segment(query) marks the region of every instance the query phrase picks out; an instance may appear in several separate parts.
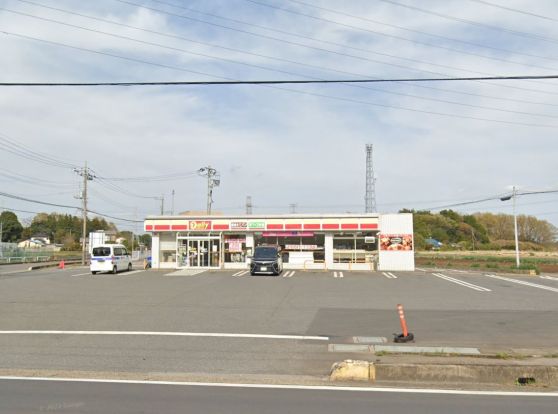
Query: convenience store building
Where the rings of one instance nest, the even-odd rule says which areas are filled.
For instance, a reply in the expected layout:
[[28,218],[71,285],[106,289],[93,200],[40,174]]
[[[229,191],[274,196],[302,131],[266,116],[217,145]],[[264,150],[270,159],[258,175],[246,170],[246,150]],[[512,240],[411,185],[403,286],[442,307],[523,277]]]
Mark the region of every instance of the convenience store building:
[[292,214],[285,215],[183,216],[150,216],[145,219],[144,230],[152,234],[152,267],[158,269],[205,268],[212,269],[247,269],[254,247],[261,245],[280,245],[285,269],[362,270],[414,270],[413,214],[400,214],[338,214],[314,215]]

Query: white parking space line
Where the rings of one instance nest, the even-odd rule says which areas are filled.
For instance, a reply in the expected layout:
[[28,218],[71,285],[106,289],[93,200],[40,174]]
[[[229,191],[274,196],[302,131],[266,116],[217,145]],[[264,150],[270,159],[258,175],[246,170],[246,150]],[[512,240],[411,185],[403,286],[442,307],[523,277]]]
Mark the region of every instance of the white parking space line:
[[92,275],[91,272],[86,272],[88,273],[81,273],[72,275],[70,276],[75,277],[87,275]]
[[143,270],[139,269],[141,270],[134,270],[127,272],[123,272],[122,275],[126,275],[126,276],[135,274],[140,273],[145,271]]
[[233,338],[275,339],[313,340],[322,341],[330,341],[328,336],[287,335],[265,334],[239,333],[224,333],[190,332],[176,332],[154,331],[83,331],[77,330],[73,331],[63,330],[2,330],[0,335],[83,335],[112,336],[161,336],[184,337],[210,337]]
[[397,276],[390,272],[384,272],[382,273],[386,278],[391,279],[396,279],[397,277]]
[[343,272],[334,272],[334,278],[342,278],[344,277]]
[[558,281],[558,278],[549,276],[540,276],[540,278],[549,280]]
[[550,291],[553,292],[558,293],[558,288],[551,287],[537,284],[520,280],[513,279],[495,275],[485,275],[488,277],[492,278],[506,281],[526,286],[531,287],[537,288]]
[[323,391],[333,392],[368,393],[389,393],[459,395],[492,396],[503,396],[508,397],[512,396],[529,397],[558,397],[558,392],[550,392],[544,391],[540,392],[530,391],[523,392],[515,391],[488,391],[466,390],[439,389],[427,388],[399,388],[377,387],[365,387],[330,385],[299,385],[254,383],[196,382],[122,379],[87,378],[15,376],[0,376],[0,380],[5,381],[30,381],[90,383],[123,384],[129,384],[185,386],[198,387],[265,389],[285,389]]
[[147,380],[119,379],[87,378],[20,376],[0,376],[0,380],[5,381],[33,381],[83,383],[130,384],[154,385],[159,386],[163,385],[180,386],[224,388],[273,389],[315,390],[332,392],[369,393],[394,393],[417,394],[465,395],[486,396],[503,396],[508,397],[512,396],[529,397],[558,397],[558,392],[550,392],[544,391],[540,392],[530,391],[523,392],[515,391],[490,391],[462,390],[423,388],[399,388],[377,387],[340,386],[336,385],[300,385],[278,384],[249,383],[201,382],[171,381]]
[[293,271],[288,271],[283,274],[283,277],[287,278],[291,278],[295,273],[294,269]]
[[237,272],[232,275],[234,277],[241,277],[249,273],[249,271],[247,270],[244,270]]
[[456,284],[481,292],[488,292],[492,291],[490,289],[467,282],[447,276],[440,273],[432,273],[433,275],[437,277]]

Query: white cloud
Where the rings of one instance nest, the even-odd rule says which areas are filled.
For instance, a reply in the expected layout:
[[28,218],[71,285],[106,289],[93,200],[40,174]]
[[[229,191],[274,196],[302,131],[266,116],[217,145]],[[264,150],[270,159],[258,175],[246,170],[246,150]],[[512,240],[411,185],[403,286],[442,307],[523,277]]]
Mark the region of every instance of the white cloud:
[[[483,118],[515,123],[557,125],[556,81],[537,82],[404,84],[342,85],[287,85],[279,87],[304,92],[298,93],[258,86],[38,89],[4,88],[0,97],[0,131],[34,150],[88,165],[106,176],[142,176],[194,170],[210,164],[221,172],[222,185],[215,190],[215,209],[240,213],[246,195],[251,195],[257,212],[287,212],[290,203],[298,203],[300,211],[358,211],[364,196],[364,143],[374,143],[378,204],[385,210],[414,206],[412,202],[433,200],[415,207],[438,206],[437,200],[463,200],[505,192],[510,182],[533,188],[556,186],[555,162],[558,152],[553,128],[533,127],[468,119]],[[0,34],[1,81],[196,80],[211,78],[187,72],[192,71],[239,79],[285,79],[298,77],[349,78],[350,73],[381,77],[417,76],[417,69],[456,75],[475,73],[514,74],[547,74],[548,70],[512,64],[380,36],[256,6],[241,0],[212,3],[199,2],[189,7],[330,42],[346,44],[358,50],[290,36],[176,9],[166,9],[212,22],[337,52],[328,53],[197,23],[109,0],[90,3],[70,1],[56,2],[40,0],[47,5],[251,53],[240,53],[93,21],[13,1],[0,2],[6,8],[203,54],[293,73],[274,72],[124,40],[14,15],[0,10],[0,29],[48,40],[185,69],[181,71],[53,46]],[[314,4],[379,21],[528,54],[553,57],[554,44],[446,20],[384,3],[354,2],[343,4],[322,0]],[[420,7],[481,22],[558,38],[555,27],[543,21],[466,2],[422,2]],[[469,46],[288,3],[290,8],[348,24],[434,44],[537,66],[558,67],[558,61]],[[201,176],[176,182],[122,184],[130,191],[155,197],[176,190],[176,210],[204,209],[206,184]],[[92,208],[122,216],[134,215],[121,205],[136,206],[140,214],[158,212],[158,202],[132,198],[95,184],[91,184],[105,199],[91,199]],[[77,176],[70,170],[45,167],[0,150],[1,167],[26,175],[48,177],[77,187]],[[17,194],[45,194],[51,189],[2,181],[4,191]],[[58,194],[53,187],[51,195],[40,198],[65,204],[77,204],[70,194]],[[537,11],[558,17],[558,7],[552,1],[537,3]],[[3,205],[28,210],[46,209],[4,198]],[[548,212],[549,206],[526,205],[524,213]],[[394,106],[455,115],[450,117],[400,110]],[[509,6],[532,11],[532,3],[517,0]],[[544,217],[558,224],[558,213]],[[311,65],[317,68],[287,63],[285,59]],[[255,54],[278,57],[281,61],[259,57]],[[153,7],[165,9],[162,5],[145,1]],[[384,65],[375,61],[392,63],[403,67]],[[422,63],[396,58],[419,59]],[[469,106],[439,101],[455,101]]]

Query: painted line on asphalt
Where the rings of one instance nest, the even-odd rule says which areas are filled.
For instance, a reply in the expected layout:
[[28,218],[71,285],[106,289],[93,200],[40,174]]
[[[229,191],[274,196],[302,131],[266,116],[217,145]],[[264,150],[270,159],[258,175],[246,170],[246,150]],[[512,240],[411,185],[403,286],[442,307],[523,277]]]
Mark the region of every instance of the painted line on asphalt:
[[241,277],[249,273],[249,271],[247,270],[243,270],[233,274],[232,276],[237,277]]
[[283,274],[283,277],[287,278],[291,278],[295,273],[294,269],[293,271],[288,271]]
[[275,339],[288,339],[307,340],[328,341],[330,337],[324,336],[288,335],[258,334],[224,333],[181,332],[135,331],[82,331],[52,330],[2,330],[0,335],[100,335],[106,335],[123,336],[127,335],[140,336],[164,336],[187,337],[210,337],[233,338]]
[[549,276],[543,276],[545,275],[541,276],[540,277],[540,278],[549,280],[558,281],[558,278]]
[[491,278],[492,278],[506,281],[522,285],[541,289],[546,290],[553,292],[558,293],[558,288],[551,287],[537,284],[520,280],[513,279],[495,275],[484,275]]
[[397,276],[390,272],[383,272],[382,274],[387,278],[392,279],[396,279],[397,277]]
[[265,384],[243,383],[222,383],[175,381],[135,380],[103,379],[79,378],[46,377],[2,376],[0,376],[0,380],[27,381],[73,382],[92,383],[99,383],[153,385],[193,386],[202,387],[229,388],[277,389],[316,390],[354,392],[397,393],[414,394],[435,394],[458,395],[501,396],[536,397],[558,397],[558,392],[534,392],[502,391],[457,390],[445,389],[396,388],[369,387],[331,386],[294,385],[284,384]]
[[83,276],[86,275],[90,275],[92,276],[91,272],[86,272],[88,273],[83,273],[71,275],[73,277]]
[[334,278],[342,278],[344,277],[343,272],[334,272]]
[[464,281],[447,276],[440,273],[432,273],[433,275],[437,277],[448,281],[474,290],[484,292],[490,292],[491,290],[487,288],[469,283]]
[[0,276],[5,275],[17,274],[22,273],[26,273],[32,271],[28,269],[24,269],[26,270],[21,270],[5,272],[0,272]]

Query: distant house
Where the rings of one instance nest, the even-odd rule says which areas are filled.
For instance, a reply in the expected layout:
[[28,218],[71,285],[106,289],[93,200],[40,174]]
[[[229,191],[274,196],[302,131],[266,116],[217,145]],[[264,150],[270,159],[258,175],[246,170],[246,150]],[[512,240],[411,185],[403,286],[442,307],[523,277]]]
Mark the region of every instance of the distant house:
[[18,247],[21,248],[42,248],[47,246],[47,242],[46,244],[42,239],[35,239],[31,238],[26,240],[25,240],[18,243]]

